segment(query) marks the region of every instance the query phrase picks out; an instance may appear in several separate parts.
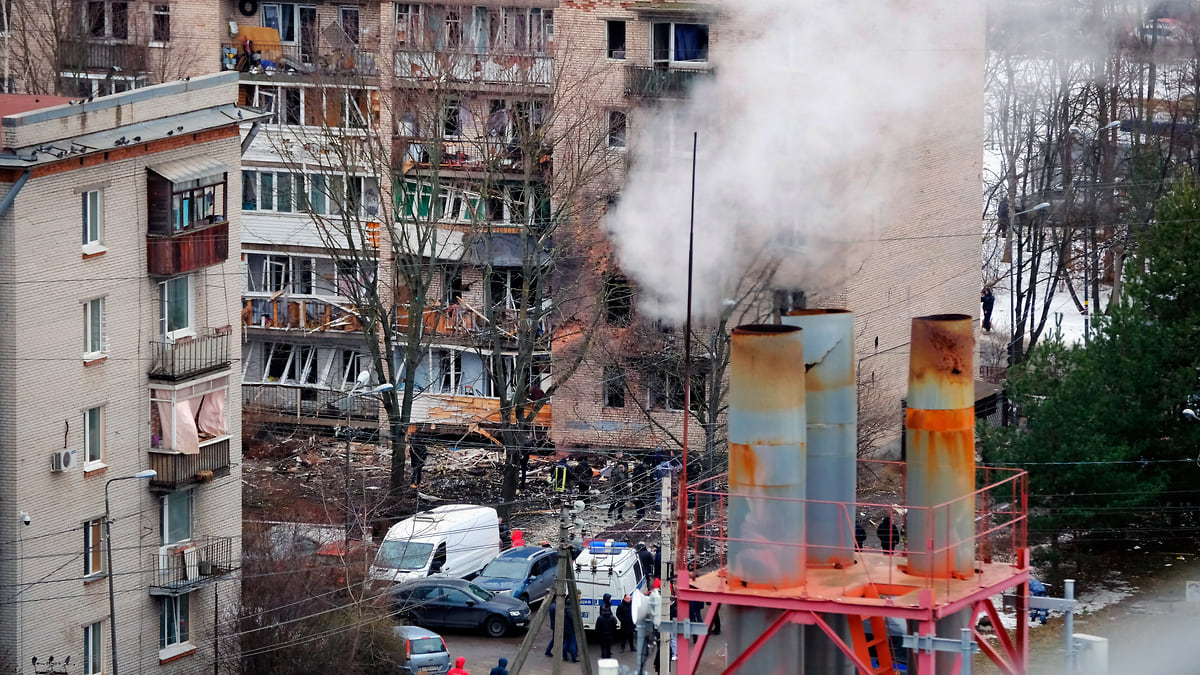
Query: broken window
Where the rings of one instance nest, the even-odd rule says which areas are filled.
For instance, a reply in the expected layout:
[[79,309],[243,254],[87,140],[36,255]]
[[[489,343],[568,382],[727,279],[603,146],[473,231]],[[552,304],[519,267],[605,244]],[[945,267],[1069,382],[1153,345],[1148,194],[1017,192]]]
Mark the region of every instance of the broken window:
[[627,140],[627,116],[625,112],[613,110],[608,113],[608,128],[607,143],[609,148],[625,148]]
[[461,302],[466,287],[463,282],[462,269],[458,267],[454,267],[445,271],[443,280],[444,298],[446,305],[453,305]]
[[626,387],[624,375],[622,369],[617,366],[605,366],[604,371],[603,394],[603,407],[621,408],[625,407],[625,395]]
[[446,48],[456,50],[462,47],[463,40],[463,26],[461,17],[457,9],[447,9],[444,14],[444,44]]
[[520,268],[512,269],[493,269],[489,279],[489,302],[492,307],[499,310],[516,310],[522,296],[523,274]]
[[227,396],[228,378],[223,377],[176,389],[151,389],[150,395],[151,444],[152,448],[188,454],[197,454],[202,445],[227,436],[229,432]]
[[414,3],[396,3],[395,7],[396,13],[395,25],[396,31],[396,42],[398,46],[414,48],[422,46],[424,42],[422,38],[423,34],[421,14],[422,10],[422,5]]
[[444,137],[455,138],[461,135],[462,129],[460,122],[460,102],[454,99],[445,101],[442,114],[442,131]]
[[360,28],[359,23],[359,7],[344,6],[339,8],[339,23],[350,42],[356,45],[359,43]]
[[610,274],[605,277],[603,288],[603,297],[605,305],[605,320],[609,325],[620,326],[627,326],[631,323],[632,313],[633,290],[627,279],[618,274]]
[[684,409],[684,398],[682,378],[678,374],[660,371],[651,376],[648,383],[649,405],[650,409],[680,410]]
[[85,28],[89,36],[96,38],[107,38],[119,40],[128,40],[129,17],[128,10],[129,2],[114,0],[88,0],[85,19]]
[[171,38],[170,23],[170,4],[155,4],[153,7],[153,36],[152,38],[154,42],[163,43],[169,42]]
[[454,350],[434,350],[434,356],[438,365],[438,384],[440,393],[462,394],[461,386],[462,382],[462,353]]
[[622,20],[610,20],[606,22],[607,44],[607,58],[624,60],[626,52],[626,22]]

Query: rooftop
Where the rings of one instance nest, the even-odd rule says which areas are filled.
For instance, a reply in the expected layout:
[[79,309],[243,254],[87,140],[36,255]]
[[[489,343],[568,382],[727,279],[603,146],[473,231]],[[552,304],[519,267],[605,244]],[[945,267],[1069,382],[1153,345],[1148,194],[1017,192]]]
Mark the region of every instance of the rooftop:
[[7,94],[0,94],[0,117],[18,114],[72,103],[76,99],[65,97],[41,95]]

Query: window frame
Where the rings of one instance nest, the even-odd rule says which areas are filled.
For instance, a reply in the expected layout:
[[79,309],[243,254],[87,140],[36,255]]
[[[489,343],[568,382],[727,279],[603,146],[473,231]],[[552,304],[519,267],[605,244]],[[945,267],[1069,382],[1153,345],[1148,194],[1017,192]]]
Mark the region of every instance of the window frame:
[[[610,19],[606,21],[606,56],[608,59],[625,61],[627,57],[628,45],[628,22],[624,20]],[[620,25],[620,48],[614,47],[614,28]]]
[[97,252],[103,249],[104,219],[104,208],[103,189],[98,188],[81,192],[81,218],[82,246],[85,253]]
[[[160,659],[165,655],[171,655],[184,652],[195,647],[190,643],[190,593],[185,593],[177,596],[162,596],[159,607],[159,626],[160,630],[159,641]],[[173,618],[175,625],[173,629],[168,624]]]
[[609,365],[604,367],[604,378],[602,392],[602,407],[622,409],[626,407],[626,386],[624,373],[620,366]]
[[171,208],[170,223],[172,234],[222,221],[227,220],[227,171],[218,175],[214,175],[203,179],[187,181],[183,183],[171,183]]
[[[710,49],[711,23],[665,21],[650,22],[649,30],[650,60],[652,65],[659,64],[665,64],[671,67],[678,65],[707,65],[710,61]],[[675,59],[676,49],[676,26],[704,26],[705,40],[703,50],[703,59],[679,60]],[[655,28],[662,25],[667,26],[667,53],[666,58],[660,58],[657,52],[655,33]]]
[[607,122],[606,145],[611,150],[617,150],[624,151],[628,145],[628,113],[623,110],[610,109],[607,113]]
[[[176,546],[192,541],[194,537],[194,496],[192,490],[183,490],[164,494],[160,499],[160,545],[165,547]],[[177,519],[181,514],[174,511],[182,508],[186,512],[182,515],[186,517],[186,535],[178,538],[173,537],[172,527],[175,523],[172,519],[173,514]],[[177,505],[182,502],[182,506]]]
[[85,335],[84,356],[85,360],[103,357],[109,350],[105,310],[106,296],[90,299],[84,302]]
[[[164,339],[175,340],[186,337],[194,337],[196,333],[194,323],[194,311],[195,299],[193,295],[193,285],[191,275],[187,274],[169,278],[159,282],[160,333]],[[186,303],[186,324],[170,331],[171,311],[171,285],[181,282],[185,283],[184,296]]]
[[[81,18],[83,34],[90,39],[108,41],[124,41],[129,40],[130,18],[130,0],[89,0],[84,4]],[[123,30],[118,31],[117,12],[113,11],[118,7],[122,8],[123,20]],[[99,16],[93,13],[93,6],[99,6],[100,12]],[[100,26],[94,22],[94,18],[100,18]]]
[[87,521],[83,524],[84,534],[84,578],[89,579],[104,576],[105,572],[105,565],[104,548],[105,544],[104,529],[104,518],[97,518]]
[[166,46],[171,40],[171,19],[170,4],[166,3],[152,3],[151,10],[151,27],[152,35],[151,46]]
[[[424,44],[423,3],[402,3],[394,3],[395,18],[394,25],[396,30],[395,39],[397,46],[409,49],[420,49]],[[403,37],[400,31],[402,25],[404,29]]]
[[[105,406],[99,405],[84,410],[83,440],[84,458],[84,467],[85,471],[105,466],[104,462],[105,458]],[[96,425],[93,430],[93,421]]]
[[101,675],[104,671],[103,645],[104,641],[103,619],[102,619],[83,626],[84,642],[84,652],[82,664],[82,675]]

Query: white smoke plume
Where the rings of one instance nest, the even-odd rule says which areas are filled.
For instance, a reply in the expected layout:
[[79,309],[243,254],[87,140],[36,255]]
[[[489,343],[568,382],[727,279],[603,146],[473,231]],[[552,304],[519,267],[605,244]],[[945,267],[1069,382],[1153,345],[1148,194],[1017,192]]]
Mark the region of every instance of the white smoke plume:
[[[644,103],[633,117],[632,159],[626,185],[609,223],[622,269],[639,284],[641,312],[678,323],[685,310],[692,132],[699,132],[695,208],[695,312],[701,318],[714,315],[739,278],[774,260],[784,259],[776,286],[804,289],[811,294],[837,289],[856,271],[900,204],[913,202],[910,180],[922,138],[932,133],[922,111],[956,104],[939,96],[947,82],[966,77],[983,78],[973,58],[959,64],[961,52],[983,50],[982,10],[957,10],[954,1],[850,0],[826,4],[791,0],[747,0],[721,3],[721,18],[714,25],[710,61],[717,75],[709,83],[693,88],[689,99],[652,107]],[[971,17],[966,21],[946,20],[946,15]]]

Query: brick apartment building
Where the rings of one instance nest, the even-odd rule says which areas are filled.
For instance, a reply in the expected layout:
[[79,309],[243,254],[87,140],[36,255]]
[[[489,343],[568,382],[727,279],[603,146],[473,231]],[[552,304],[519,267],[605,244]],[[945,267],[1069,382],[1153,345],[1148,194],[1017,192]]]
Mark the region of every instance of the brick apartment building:
[[[212,669],[219,658],[236,655],[236,642],[219,638],[215,618],[236,606],[240,584],[230,573],[240,561],[240,478],[229,470],[240,464],[240,372],[232,366],[237,357],[239,297],[231,281],[240,276],[240,148],[236,74],[216,74],[127,91],[86,101],[38,95],[0,95],[0,183],[0,315],[10,327],[0,338],[0,511],[0,663],[7,672],[43,672],[52,656],[59,665],[69,656],[71,673],[114,672],[113,639],[119,666],[127,671],[186,672]],[[149,469],[153,477],[132,478]]]

